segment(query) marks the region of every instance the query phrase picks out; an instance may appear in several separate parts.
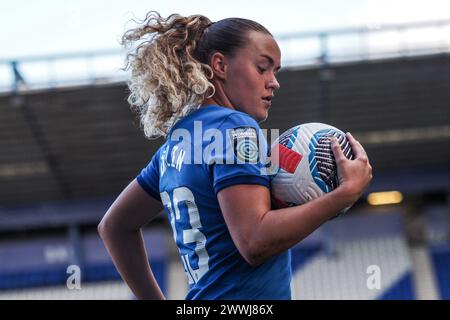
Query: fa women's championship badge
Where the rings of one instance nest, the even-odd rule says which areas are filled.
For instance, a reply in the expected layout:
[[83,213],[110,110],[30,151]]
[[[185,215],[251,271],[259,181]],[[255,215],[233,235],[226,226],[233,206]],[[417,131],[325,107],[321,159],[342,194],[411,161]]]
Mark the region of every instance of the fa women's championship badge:
[[252,127],[240,127],[232,129],[229,133],[233,146],[234,153],[239,163],[257,163],[259,159],[259,153],[258,134],[256,129]]

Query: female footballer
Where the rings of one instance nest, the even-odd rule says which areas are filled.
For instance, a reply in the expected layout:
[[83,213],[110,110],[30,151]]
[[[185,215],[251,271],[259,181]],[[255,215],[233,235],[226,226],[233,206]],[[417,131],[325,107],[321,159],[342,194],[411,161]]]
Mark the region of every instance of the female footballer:
[[[353,160],[346,159],[337,141],[332,141],[332,149],[337,162],[340,184],[335,190],[305,204],[287,208],[275,209],[271,208],[270,175],[264,174],[264,162],[254,153],[254,146],[264,151],[268,143],[259,136],[260,130],[258,123],[266,120],[274,93],[280,88],[277,78],[281,57],[280,49],[271,33],[257,22],[238,18],[223,19],[214,23],[202,15],[183,16],[175,14],[163,19],[157,12],[150,12],[142,24],[124,34],[123,42],[130,50],[127,67],[131,70],[129,103],[139,110],[142,127],[148,138],[165,137],[165,142],[153,156],[150,162],[122,192],[110,207],[99,225],[98,230],[119,272],[138,299],[165,299],[154,277],[147,258],[141,228],[156,217],[160,211],[154,211],[155,203],[165,209],[189,284],[186,299],[290,299],[291,266],[289,249],[343,209],[353,204],[367,187],[372,177],[372,170],[366,153],[359,142],[347,134],[355,155]],[[196,130],[203,132],[202,136],[196,136]]]

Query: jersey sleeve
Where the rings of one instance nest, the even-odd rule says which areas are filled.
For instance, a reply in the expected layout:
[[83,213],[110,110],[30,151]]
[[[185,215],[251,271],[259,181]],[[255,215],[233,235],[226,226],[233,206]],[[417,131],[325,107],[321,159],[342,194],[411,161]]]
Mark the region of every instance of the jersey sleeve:
[[142,188],[151,196],[157,200],[161,201],[159,190],[159,177],[160,179],[159,171],[160,149],[154,155],[149,163],[146,167],[142,169],[140,173],[136,178],[137,181]]
[[209,161],[209,169],[212,174],[214,190],[216,194],[221,190],[232,185],[243,184],[255,184],[270,187],[270,181],[269,176],[265,173],[267,153],[267,142],[261,131],[260,127],[254,119],[245,114],[236,112],[229,115],[219,127],[220,132],[223,138],[223,148],[212,155]]

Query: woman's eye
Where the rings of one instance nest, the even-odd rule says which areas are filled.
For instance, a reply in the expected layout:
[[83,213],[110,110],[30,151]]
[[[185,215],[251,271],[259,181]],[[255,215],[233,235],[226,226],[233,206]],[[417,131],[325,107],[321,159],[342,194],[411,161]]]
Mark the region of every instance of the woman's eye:
[[266,71],[266,69],[259,67],[258,68],[259,72],[262,73]]

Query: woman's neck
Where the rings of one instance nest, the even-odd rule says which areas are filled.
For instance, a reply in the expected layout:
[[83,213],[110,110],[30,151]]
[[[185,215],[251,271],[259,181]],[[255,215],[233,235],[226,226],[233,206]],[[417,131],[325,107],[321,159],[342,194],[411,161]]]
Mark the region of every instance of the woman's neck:
[[216,105],[226,107],[232,109],[236,109],[232,104],[223,90],[222,86],[217,85],[215,86],[216,90],[215,93],[212,98],[207,98],[201,106],[214,105]]

